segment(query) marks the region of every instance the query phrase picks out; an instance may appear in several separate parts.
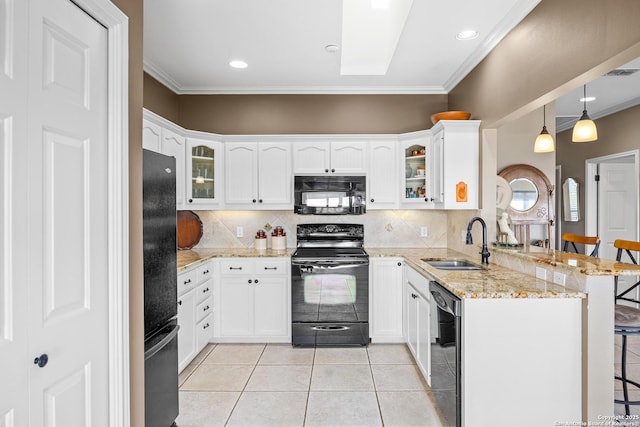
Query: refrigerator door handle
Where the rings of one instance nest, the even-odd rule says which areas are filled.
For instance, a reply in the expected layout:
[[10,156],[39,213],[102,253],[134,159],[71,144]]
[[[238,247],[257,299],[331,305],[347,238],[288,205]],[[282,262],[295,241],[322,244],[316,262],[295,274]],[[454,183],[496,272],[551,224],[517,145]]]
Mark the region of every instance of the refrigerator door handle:
[[152,357],[168,344],[173,338],[177,336],[180,326],[178,325],[173,325],[173,328],[164,338],[147,350],[145,352],[145,360],[146,360]]

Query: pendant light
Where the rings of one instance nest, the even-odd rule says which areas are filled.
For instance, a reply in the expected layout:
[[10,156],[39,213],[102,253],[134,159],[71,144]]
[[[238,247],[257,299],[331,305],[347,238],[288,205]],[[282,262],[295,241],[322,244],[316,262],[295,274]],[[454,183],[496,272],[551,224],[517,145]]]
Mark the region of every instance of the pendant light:
[[583,96],[584,108],[583,113],[579,120],[575,125],[573,129],[572,142],[589,142],[597,140],[598,136],[597,133],[597,129],[594,122],[590,118],[587,112],[586,105],[586,85],[584,85],[584,98]]
[[555,147],[554,140],[547,130],[546,125],[546,104],[543,107],[543,127],[541,133],[537,137],[534,144],[534,153],[546,153],[555,151]]

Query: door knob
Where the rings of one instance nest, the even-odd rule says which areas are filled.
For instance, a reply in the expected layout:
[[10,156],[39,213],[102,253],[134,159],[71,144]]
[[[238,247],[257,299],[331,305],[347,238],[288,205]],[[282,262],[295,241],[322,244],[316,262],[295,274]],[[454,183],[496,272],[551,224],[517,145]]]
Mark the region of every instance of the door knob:
[[41,368],[46,366],[48,362],[48,356],[47,354],[43,354],[34,359],[34,364],[36,364]]

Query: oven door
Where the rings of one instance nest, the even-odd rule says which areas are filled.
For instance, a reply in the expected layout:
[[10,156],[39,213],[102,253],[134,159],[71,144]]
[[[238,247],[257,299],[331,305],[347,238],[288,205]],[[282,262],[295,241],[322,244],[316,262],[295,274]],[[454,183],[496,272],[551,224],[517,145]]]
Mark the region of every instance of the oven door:
[[367,258],[352,260],[299,260],[292,258],[292,340],[294,345],[365,345],[369,342],[368,319],[368,275],[369,263]]

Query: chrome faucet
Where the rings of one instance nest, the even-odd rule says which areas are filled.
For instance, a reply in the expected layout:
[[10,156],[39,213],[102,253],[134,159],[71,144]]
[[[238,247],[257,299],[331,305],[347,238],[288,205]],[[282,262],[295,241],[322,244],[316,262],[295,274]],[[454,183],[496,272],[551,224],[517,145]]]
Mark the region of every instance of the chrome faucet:
[[488,264],[488,259],[490,255],[487,245],[487,230],[485,221],[479,217],[473,217],[469,222],[467,227],[466,242],[467,245],[473,244],[473,241],[471,232],[474,222],[478,221],[481,223],[483,231],[483,240],[482,249],[480,253],[482,258],[482,264]]

